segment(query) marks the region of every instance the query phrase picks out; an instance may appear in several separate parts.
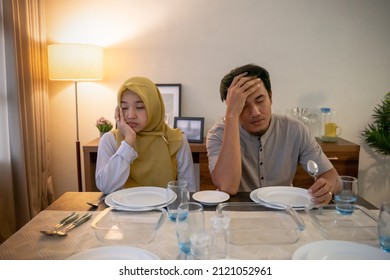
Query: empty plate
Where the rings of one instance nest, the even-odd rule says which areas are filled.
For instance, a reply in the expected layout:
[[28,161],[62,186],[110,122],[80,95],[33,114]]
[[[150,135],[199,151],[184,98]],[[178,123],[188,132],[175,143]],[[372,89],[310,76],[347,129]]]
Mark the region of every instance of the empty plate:
[[216,205],[223,202],[227,201],[230,197],[230,195],[226,193],[221,191],[206,190],[204,191],[200,191],[193,194],[192,198],[197,201],[205,205]]
[[299,248],[295,251],[292,257],[293,260],[369,260],[390,259],[390,253],[387,253],[378,248],[358,243],[348,241],[328,240],[324,240],[322,241],[318,241],[306,244]]
[[289,206],[297,210],[303,210],[306,205],[311,203],[310,199],[311,199],[310,195],[308,194],[307,189],[289,186],[271,186],[267,187],[259,188],[251,192],[250,196],[252,200],[256,202],[275,203],[281,203]]
[[140,211],[145,211],[150,210],[154,208],[160,208],[165,206],[170,203],[176,199],[176,194],[172,191],[165,188],[157,187],[135,187],[121,190],[110,194],[106,197],[105,202],[107,205],[119,210]]

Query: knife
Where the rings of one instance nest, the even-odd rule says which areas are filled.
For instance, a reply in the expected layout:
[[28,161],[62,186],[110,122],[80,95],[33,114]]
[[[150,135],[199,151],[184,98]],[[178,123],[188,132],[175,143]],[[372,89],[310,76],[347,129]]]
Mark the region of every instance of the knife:
[[82,224],[91,218],[92,214],[91,213],[87,213],[85,214],[76,220],[71,223],[71,224],[67,226],[65,230],[66,232]]
[[67,224],[68,224],[78,218],[79,215],[74,212],[70,214],[63,219],[57,224],[56,223],[55,228],[57,228],[57,229]]

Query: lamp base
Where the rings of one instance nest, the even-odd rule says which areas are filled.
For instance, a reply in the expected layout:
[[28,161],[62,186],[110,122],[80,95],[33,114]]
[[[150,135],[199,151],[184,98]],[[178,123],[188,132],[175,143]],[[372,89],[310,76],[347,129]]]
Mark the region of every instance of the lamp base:
[[78,139],[76,142],[76,149],[77,165],[77,169],[78,187],[78,191],[81,192],[83,191],[82,186],[81,166],[81,161],[80,146],[80,142]]

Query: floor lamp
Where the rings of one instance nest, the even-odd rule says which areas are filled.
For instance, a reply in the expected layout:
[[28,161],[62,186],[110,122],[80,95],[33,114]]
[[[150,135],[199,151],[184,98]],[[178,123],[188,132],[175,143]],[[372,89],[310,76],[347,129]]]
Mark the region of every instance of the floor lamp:
[[48,55],[49,77],[50,80],[61,81],[70,81],[74,82],[75,88],[76,123],[76,148],[77,166],[78,190],[82,191],[81,161],[78,116],[78,100],[77,83],[81,81],[95,81],[102,80],[103,76],[103,49],[99,46],[80,44],[54,44],[48,46]]

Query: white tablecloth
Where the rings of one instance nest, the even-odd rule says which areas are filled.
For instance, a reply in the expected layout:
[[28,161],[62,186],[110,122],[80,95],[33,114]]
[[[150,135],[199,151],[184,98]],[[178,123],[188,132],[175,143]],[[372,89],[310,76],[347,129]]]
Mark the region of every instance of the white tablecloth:
[[[67,237],[49,236],[41,234],[40,230],[49,228],[71,212],[69,211],[55,211],[45,210],[40,213],[16,233],[0,245],[0,259],[22,259],[26,260],[37,259],[65,259],[78,252],[92,248],[102,246],[107,246],[107,244],[100,242],[96,237],[90,225],[92,221],[100,212],[92,212],[92,218],[84,224],[68,233]],[[299,240],[292,244],[256,245],[231,245],[230,250],[230,257],[237,259],[291,259],[295,250],[304,244],[319,240],[325,239],[317,227],[310,218],[304,211],[299,211],[299,214],[305,223],[306,227],[302,232]],[[172,260],[177,258],[179,254],[179,250],[175,230],[175,224],[167,218],[154,239],[151,243],[143,245],[135,244],[128,244],[128,245],[145,249],[153,253],[162,259]],[[206,228],[210,226],[210,217],[216,212],[212,211],[205,211]],[[378,240],[364,240],[359,243],[364,243],[375,247],[379,247]],[[267,212],[256,212],[256,215],[262,215],[267,218]],[[82,214],[85,212],[78,212]]]

